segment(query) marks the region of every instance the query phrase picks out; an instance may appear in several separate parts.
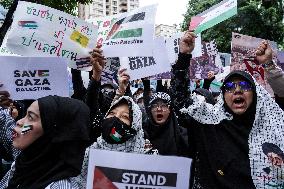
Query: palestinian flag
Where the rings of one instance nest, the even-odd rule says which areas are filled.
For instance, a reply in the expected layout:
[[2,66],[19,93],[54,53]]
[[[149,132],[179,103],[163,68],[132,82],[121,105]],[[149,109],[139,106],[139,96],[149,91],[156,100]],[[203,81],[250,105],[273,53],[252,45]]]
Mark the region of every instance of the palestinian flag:
[[115,130],[115,126],[114,128],[112,128],[110,136],[117,142],[119,142],[122,136]]
[[[200,18],[198,18],[196,19],[201,19],[200,17],[204,18],[203,19],[198,25],[195,29],[194,33],[197,34],[222,22],[227,19],[228,19],[237,14],[237,0],[223,0],[223,1],[214,6],[207,10],[196,16]],[[197,21],[199,22],[201,20]]]
[[35,29],[39,28],[38,27],[37,22],[33,21],[18,21],[18,25],[24,28]]
[[[121,31],[117,31],[120,30],[122,28],[121,25],[127,23],[133,22],[140,21],[145,19],[145,12],[140,12],[142,13],[139,13],[126,17],[123,18],[118,20],[116,23],[114,23],[106,39],[107,40],[111,39],[116,33],[116,37],[117,36],[116,32],[123,32]],[[130,37],[137,37],[135,36],[127,36]],[[136,33],[138,32],[133,32]]]
[[45,77],[49,76],[49,70],[38,70],[38,76],[41,77]]
[[31,125],[24,125],[22,128],[21,134],[24,134],[33,129],[33,126]]

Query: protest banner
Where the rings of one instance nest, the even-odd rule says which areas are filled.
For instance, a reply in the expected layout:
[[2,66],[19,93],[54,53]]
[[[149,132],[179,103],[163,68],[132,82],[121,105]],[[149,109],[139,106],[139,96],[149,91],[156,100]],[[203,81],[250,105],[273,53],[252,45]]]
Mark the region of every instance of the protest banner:
[[284,64],[284,51],[278,51],[277,56],[278,64]]
[[218,52],[217,46],[215,41],[212,41],[207,43],[205,42],[202,43],[202,56],[191,59],[190,63],[190,67],[189,71],[190,79],[202,79],[207,78],[207,73],[212,70],[215,74],[215,75],[223,72],[222,65],[219,53]]
[[107,83],[115,81],[117,84],[118,82],[118,71],[120,67],[120,62],[119,57],[111,57],[113,58],[108,58],[106,59],[106,63],[104,68],[102,72],[101,78],[101,82],[103,83]]
[[69,66],[76,69],[85,70],[90,70],[91,68],[89,62],[89,52],[96,47],[97,29],[95,26],[69,14],[63,12],[46,6],[28,2],[20,1],[14,14],[13,22],[7,40],[7,49],[14,53],[25,56],[35,56],[62,57],[69,60]]
[[8,30],[3,40],[2,44],[0,48],[0,56],[20,56],[18,55],[17,55],[8,50],[6,46],[7,41],[7,37],[10,31],[11,30]]
[[87,188],[98,189],[104,188],[111,189],[127,189],[140,188],[163,189],[168,189],[175,188],[179,189],[184,188],[189,188],[190,169],[191,165],[191,159],[182,157],[164,156],[154,156],[142,154],[126,153],[120,152],[91,149],[89,155],[88,173],[87,178]]
[[227,53],[219,53],[221,61],[223,67],[229,66],[231,63],[231,54]]
[[283,70],[284,70],[284,51],[278,51],[277,56],[277,63],[279,67]]
[[[177,33],[171,37],[166,39],[166,46],[169,59],[169,60],[171,64],[175,64],[176,59],[177,61],[179,50],[179,44],[180,40],[184,34],[184,32],[179,32],[181,33]],[[195,40],[195,47],[192,53],[192,57],[198,57],[202,55],[201,35],[199,34]]]
[[1,56],[0,59],[1,64],[0,75],[0,80],[3,85],[1,90],[5,90],[9,91],[12,99],[16,100],[33,99],[37,99],[49,95],[55,95],[68,97],[69,95],[67,64],[66,60],[61,58],[55,57],[29,57],[7,56]]
[[237,14],[237,0],[223,0],[223,1],[219,3],[207,10],[199,14],[192,18],[189,28],[190,30],[194,29],[194,33],[198,34],[207,29],[212,27],[225,20]]
[[150,77],[151,80],[155,80],[166,79],[171,79],[171,72],[163,72],[165,73],[157,74],[155,75]]
[[[259,45],[263,40],[263,39],[253,37],[236,33],[232,33],[231,60],[231,71],[236,70],[241,70],[248,71],[256,80],[261,85],[273,96],[274,94],[266,79],[265,73],[263,67],[257,64],[257,62],[255,58],[255,54],[256,50]],[[275,53],[275,55],[273,58],[276,63],[277,57],[276,59],[277,49],[277,45],[274,41],[269,41],[270,44],[272,48]]]
[[153,56],[153,49],[154,44],[153,40],[154,36],[155,20],[157,5],[152,5],[132,10],[122,14],[114,20],[114,17],[111,21],[112,23],[110,28],[105,27],[105,31],[104,36],[102,40],[103,47],[102,48],[106,57],[118,57],[141,56]]
[[126,68],[131,80],[133,80],[155,75],[161,73],[167,72],[171,70],[171,66],[167,56],[165,56],[166,48],[166,46],[163,38],[156,38],[155,40],[154,49],[153,54],[154,52],[154,56],[146,57],[124,57],[120,59],[121,64],[121,68]]
[[91,23],[97,27],[98,28],[98,32],[97,43],[98,45],[102,45],[106,38],[112,26],[115,22],[123,13],[119,13],[121,14],[118,14],[102,17],[87,19],[86,21]]

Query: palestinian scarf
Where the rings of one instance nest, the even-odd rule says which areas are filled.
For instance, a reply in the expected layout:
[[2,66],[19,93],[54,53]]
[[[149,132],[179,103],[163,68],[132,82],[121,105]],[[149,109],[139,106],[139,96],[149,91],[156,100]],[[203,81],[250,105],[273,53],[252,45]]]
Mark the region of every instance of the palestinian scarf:
[[144,137],[144,133],[142,127],[142,113],[138,105],[134,102],[132,98],[127,96],[122,96],[116,101],[112,104],[107,114],[106,115],[118,104],[123,100],[127,100],[130,112],[130,117],[132,118],[131,127],[136,130],[137,134],[132,138],[122,144],[110,144],[105,141],[102,137],[102,136],[98,137],[97,142],[94,143],[93,148],[107,150],[113,151],[128,152],[140,153],[144,153],[144,148],[145,144]]
[[[261,189],[280,188],[284,186],[284,167],[283,160],[278,166],[268,158],[268,152],[278,154],[278,156],[282,157],[284,148],[284,113],[263,87],[261,86],[253,79],[254,85],[255,83],[256,97],[257,101],[255,107],[255,114],[251,130],[249,134],[248,144],[249,146],[249,155],[251,174],[254,184],[257,189]],[[223,120],[233,120],[234,117],[232,113],[227,111],[224,101],[223,94],[221,93],[216,104],[214,106],[205,102],[205,98],[199,95],[192,94],[193,104],[186,108],[180,109],[181,113],[188,114],[197,121],[203,124],[209,124],[218,125]]]

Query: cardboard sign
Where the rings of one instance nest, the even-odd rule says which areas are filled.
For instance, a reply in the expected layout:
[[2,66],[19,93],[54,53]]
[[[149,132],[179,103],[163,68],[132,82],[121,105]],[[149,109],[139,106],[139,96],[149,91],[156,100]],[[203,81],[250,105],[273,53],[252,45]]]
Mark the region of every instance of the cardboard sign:
[[58,57],[62,57],[69,60],[69,66],[76,69],[85,70],[91,70],[88,57],[91,50],[96,47],[97,29],[94,25],[88,23],[78,18],[58,10],[38,4],[20,1],[15,12],[13,21],[7,42],[7,49],[16,54],[25,56]]
[[[256,56],[255,54],[256,50],[259,45],[263,40],[263,39],[253,37],[236,33],[232,33],[231,62],[231,71],[236,70],[242,70],[250,72],[254,77],[258,83],[262,85],[273,97],[275,95],[274,94],[271,88],[266,79],[265,73],[263,67],[257,64],[255,57]],[[274,41],[269,41],[270,44],[272,48],[275,53],[275,55],[273,58],[276,63],[277,57],[276,58],[277,51],[277,45]]]
[[107,83],[115,81],[117,84],[118,82],[118,78],[117,78],[119,67],[120,69],[120,61],[119,57],[114,57],[112,58],[108,58],[106,59],[106,63],[103,71],[101,77],[101,83]]
[[157,5],[152,5],[140,8],[139,8],[129,12],[121,14],[116,20],[112,20],[112,24],[105,34],[105,40],[103,40],[103,49],[105,57],[118,57],[141,56],[153,56],[153,41],[154,35],[155,17],[156,13]]
[[[223,1],[214,6],[207,10],[196,16],[198,18],[193,18],[193,21],[200,21],[202,17],[203,18],[204,18],[199,24],[197,27],[195,25],[198,23],[194,23],[193,27],[194,29],[195,27],[195,31],[193,31],[197,34],[200,33],[205,30],[212,27],[225,20],[237,14],[237,0],[223,0]],[[192,27],[189,27],[190,30]]]
[[158,38],[155,40],[154,51],[154,56],[146,57],[133,57],[121,58],[121,66],[122,68],[126,68],[131,80],[139,79],[142,78],[155,75],[161,73],[167,72],[171,70],[171,66],[167,56],[165,56],[166,48],[166,46],[163,38]]
[[98,32],[97,43],[98,45],[102,45],[106,38],[112,26],[123,13],[119,13],[121,14],[117,14],[109,16],[101,17],[97,18],[93,18],[86,20],[87,22],[91,23],[97,27],[98,28]]
[[[179,50],[179,44],[180,40],[184,34],[183,32],[179,33],[178,33],[169,38],[166,39],[166,46],[169,59],[169,60],[171,64],[175,64],[176,59],[177,61]],[[192,53],[193,58],[194,57],[198,57],[202,55],[202,52],[201,47],[202,49],[201,40],[201,35],[197,35],[197,37],[195,40],[195,47]]]
[[190,73],[190,79],[203,79],[207,78],[207,73],[212,70],[215,74],[222,73],[223,71],[222,66],[223,68],[219,53],[218,52],[217,46],[215,41],[212,41],[208,43],[203,42],[202,45],[202,56],[191,59],[190,64],[189,75]]
[[103,188],[112,189],[121,189],[144,188],[175,189],[189,188],[190,169],[191,165],[191,159],[181,157],[148,155],[140,154],[126,153],[110,151],[91,149],[89,156],[89,163],[87,181],[87,188],[99,189]]
[[0,59],[1,64],[0,75],[0,80],[3,85],[1,90],[8,90],[13,100],[36,99],[49,95],[55,95],[69,97],[68,77],[67,68],[67,63],[65,59],[54,57],[25,57],[1,56]]

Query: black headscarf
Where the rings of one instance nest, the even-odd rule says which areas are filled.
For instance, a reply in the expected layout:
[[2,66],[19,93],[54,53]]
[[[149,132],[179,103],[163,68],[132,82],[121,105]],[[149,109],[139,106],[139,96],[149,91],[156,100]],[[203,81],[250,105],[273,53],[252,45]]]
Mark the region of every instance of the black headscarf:
[[[253,79],[250,74],[243,71],[233,71],[224,79],[224,84],[228,81],[230,81],[234,78],[239,78],[248,81],[253,87],[253,102],[246,111],[246,112],[241,115],[236,114],[224,103],[225,111],[233,115],[233,120],[224,120],[216,125],[201,124],[198,122],[194,122],[191,124],[197,124],[192,126],[188,132],[190,135],[190,150],[196,150],[193,156],[195,160],[192,167],[195,172],[191,175],[195,177],[195,182],[201,184],[203,188],[232,188],[253,189],[255,188],[252,180],[251,173],[249,155],[249,148],[248,141],[255,117],[257,97],[256,96],[256,87]],[[222,93],[225,94],[224,85],[221,88]]]
[[[170,107],[170,113],[168,118],[166,122],[162,125],[157,125],[153,119],[153,117],[149,106],[147,111],[148,119],[144,125],[145,135],[150,141],[154,148],[158,150],[160,155],[167,155],[186,156],[188,149],[187,130],[179,126],[176,116],[171,105]],[[170,102],[170,97],[168,94],[161,92],[153,94],[150,100],[150,106],[158,100],[161,100],[170,105],[171,101]]]
[[15,172],[12,178],[9,182],[8,188],[35,189],[40,189],[44,188],[53,182],[77,176],[80,173],[84,157],[84,154],[89,138],[90,119],[88,106],[79,100],[55,96],[47,96],[38,100],[41,121],[44,133],[42,136],[25,149],[21,153],[16,160],[15,167]]

